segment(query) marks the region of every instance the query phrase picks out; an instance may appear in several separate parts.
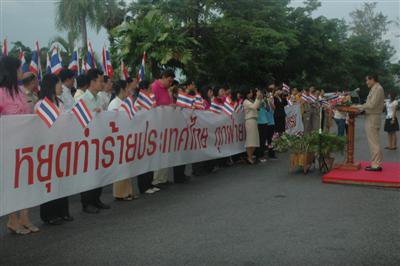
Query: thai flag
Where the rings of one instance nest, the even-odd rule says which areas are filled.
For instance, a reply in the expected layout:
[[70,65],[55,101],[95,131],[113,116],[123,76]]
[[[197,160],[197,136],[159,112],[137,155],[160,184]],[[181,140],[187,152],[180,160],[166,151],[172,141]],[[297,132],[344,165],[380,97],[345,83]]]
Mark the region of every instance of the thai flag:
[[228,115],[232,115],[235,110],[235,105],[229,97],[227,97],[225,101],[223,106],[222,107],[222,111]]
[[6,37],[3,41],[2,54],[4,56],[8,56],[8,45]]
[[136,100],[139,105],[143,108],[147,110],[149,110],[154,107],[156,103],[154,94],[150,94],[143,91],[140,91],[139,96],[138,94],[137,100]]
[[223,105],[218,102],[217,98],[215,98],[211,101],[210,110],[211,111],[215,113],[221,113]]
[[45,97],[38,106],[35,111],[36,113],[43,121],[49,128],[54,124],[60,114],[60,113],[56,105],[52,102],[46,97]]
[[113,68],[111,63],[111,59],[110,52],[104,47],[103,46],[102,55],[102,65],[104,73],[111,78],[112,78],[114,73]]
[[25,56],[25,52],[23,51],[21,51],[19,55],[19,60],[21,61],[21,65],[20,68],[23,73],[28,72],[29,70],[29,66],[27,62],[26,61]]
[[337,97],[331,98],[329,101],[329,102],[331,106],[335,106],[343,101],[344,97],[343,99],[343,96],[341,96],[337,95]]
[[316,99],[318,98],[313,95],[311,94],[310,93],[309,98],[312,100],[310,101],[314,103],[317,102],[318,99]]
[[238,100],[235,105],[235,109],[236,113],[239,113],[243,111],[244,109],[243,105],[241,100]]
[[87,62],[90,66],[90,68],[96,68],[97,66],[96,67],[95,57],[91,42],[89,40],[88,45]]
[[184,108],[192,108],[193,105],[195,100],[195,96],[192,96],[186,93],[180,92],[178,94],[177,102],[176,100],[176,105],[181,107]]
[[51,73],[56,74],[56,75],[62,70],[62,66],[61,62],[60,57],[56,48],[54,46],[50,60],[51,69]]
[[143,55],[141,64],[138,74],[138,78],[137,76],[138,82],[139,82],[145,79],[145,65],[147,58],[146,52],[144,52]]
[[48,53],[46,53],[47,57],[46,58],[46,74],[51,74],[52,72],[51,67],[50,58]]
[[91,67],[87,62],[85,58],[82,58],[82,65],[80,70],[81,72],[79,73],[84,74],[88,73],[86,72],[91,69]]
[[290,88],[287,84],[283,83],[282,88],[283,91],[289,94],[290,92]]
[[128,71],[123,61],[124,60],[121,60],[121,64],[120,69],[121,73],[120,74],[120,78],[121,80],[125,80],[126,81],[129,77]]
[[42,74],[41,71],[40,54],[40,50],[38,41],[37,40],[35,44],[36,48],[36,51],[33,51],[32,56],[31,62],[29,67],[29,71],[37,75],[38,80],[41,81]]
[[88,108],[83,100],[84,99],[80,99],[73,109],[71,110],[76,117],[78,121],[81,125],[83,128],[87,128],[88,124],[92,121],[93,117],[91,112]]
[[327,108],[330,108],[331,106],[328,100],[324,98],[322,98],[320,99],[320,103],[323,107]]
[[79,73],[79,69],[78,50],[79,49],[75,48],[72,54],[71,62],[70,63],[68,67],[68,69],[69,69],[76,72],[77,73]]
[[311,97],[305,94],[302,94],[301,99],[307,103],[311,103],[312,101]]
[[204,100],[201,95],[197,93],[195,97],[194,104],[193,104],[196,109],[204,110],[205,106],[204,105]]
[[128,115],[129,119],[131,120],[133,117],[138,111],[138,110],[134,105],[134,98],[132,96],[128,96],[121,104],[121,107],[125,110]]

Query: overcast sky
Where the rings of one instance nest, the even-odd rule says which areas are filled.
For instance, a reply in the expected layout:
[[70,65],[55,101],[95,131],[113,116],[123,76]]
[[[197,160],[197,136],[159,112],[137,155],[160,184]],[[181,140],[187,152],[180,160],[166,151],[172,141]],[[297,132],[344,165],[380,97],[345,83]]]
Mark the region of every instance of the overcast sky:
[[[18,40],[28,46],[32,47],[37,39],[42,45],[47,45],[50,39],[58,35],[65,37],[66,34],[58,32],[55,27],[55,2],[58,0],[0,0],[0,39],[7,37],[10,43]],[[352,0],[322,0],[322,5],[315,13],[316,17],[322,15],[331,18],[343,18],[348,22],[350,18],[349,13],[362,5],[362,3],[368,1]],[[377,8],[391,20],[397,20],[400,16],[400,0],[377,0],[378,4]],[[104,29],[97,33],[93,30],[89,30],[89,38],[92,42],[95,50],[100,51],[102,46],[107,42],[107,36]],[[400,33],[398,28],[392,27],[391,31],[387,36],[397,51],[396,57],[392,60],[400,60]],[[302,5],[303,0],[293,0],[291,6],[298,6]]]

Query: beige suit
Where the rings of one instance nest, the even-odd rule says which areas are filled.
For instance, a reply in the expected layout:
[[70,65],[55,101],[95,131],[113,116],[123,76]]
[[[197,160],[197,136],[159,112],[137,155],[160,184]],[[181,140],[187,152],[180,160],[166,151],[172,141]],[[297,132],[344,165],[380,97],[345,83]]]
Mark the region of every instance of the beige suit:
[[383,157],[380,146],[379,135],[381,124],[381,115],[383,111],[384,105],[384,91],[382,87],[379,83],[376,83],[370,90],[366,103],[357,107],[365,111],[365,120],[366,118],[365,127],[366,133],[371,156],[371,167],[379,167],[382,161]]

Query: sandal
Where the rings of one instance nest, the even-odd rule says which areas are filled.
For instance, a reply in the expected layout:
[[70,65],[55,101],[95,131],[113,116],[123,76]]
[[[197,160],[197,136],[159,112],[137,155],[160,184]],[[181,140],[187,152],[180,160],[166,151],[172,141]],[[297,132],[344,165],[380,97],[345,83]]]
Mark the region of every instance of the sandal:
[[30,231],[30,232],[35,233],[39,232],[40,230],[39,228],[34,225],[30,223],[26,225],[22,225],[22,226]]
[[7,224],[7,229],[12,233],[18,235],[26,235],[31,233],[31,231],[30,230],[23,227],[19,227],[15,229],[8,225]]

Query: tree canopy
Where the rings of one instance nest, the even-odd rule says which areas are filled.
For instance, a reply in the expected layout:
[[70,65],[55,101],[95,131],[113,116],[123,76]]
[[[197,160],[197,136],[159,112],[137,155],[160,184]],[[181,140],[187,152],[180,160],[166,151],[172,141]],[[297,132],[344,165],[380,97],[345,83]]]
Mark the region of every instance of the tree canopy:
[[367,3],[361,8],[351,12],[352,21],[350,24],[338,19],[329,19],[323,16],[316,17],[312,14],[321,4],[315,0],[308,0],[303,7],[294,8],[289,5],[290,1],[244,0],[231,1],[227,0],[139,0],[132,3],[127,9],[129,17],[113,31],[113,36],[118,40],[115,44],[115,54],[126,58],[129,64],[139,65],[142,52],[146,50],[151,59],[151,69],[153,74],[166,67],[180,68],[188,78],[197,80],[204,84],[226,84],[234,86],[263,86],[270,82],[285,82],[301,88],[313,85],[329,91],[340,89],[351,89],[365,87],[364,80],[366,74],[375,73],[380,74],[383,85],[390,90],[398,89],[395,82],[398,77],[399,63],[395,64],[390,61],[395,51],[383,37],[391,22],[381,13],[376,11],[376,4]]

